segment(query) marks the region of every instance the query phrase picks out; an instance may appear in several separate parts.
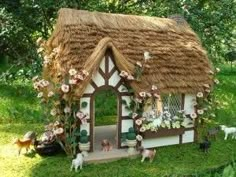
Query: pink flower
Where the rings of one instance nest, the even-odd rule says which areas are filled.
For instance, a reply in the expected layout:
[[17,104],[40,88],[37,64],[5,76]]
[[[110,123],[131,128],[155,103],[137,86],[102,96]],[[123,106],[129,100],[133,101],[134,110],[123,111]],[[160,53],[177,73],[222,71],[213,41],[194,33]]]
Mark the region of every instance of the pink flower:
[[69,82],[70,85],[75,85],[77,82],[78,81],[74,79],[70,79]]
[[64,84],[62,84],[61,89],[64,93],[68,93],[70,89],[70,87],[68,85]]
[[82,70],[82,73],[86,76],[90,75],[89,74],[89,72],[85,70]]
[[142,141],[143,139],[144,138],[140,135],[137,135],[136,138],[138,141]]
[[158,99],[160,99],[160,95],[156,93],[154,93],[154,97]]
[[74,69],[70,69],[69,72],[70,75],[73,76],[77,74],[77,71]]
[[138,119],[135,121],[136,125],[140,126],[141,124],[142,126],[142,120]]
[[152,96],[151,93],[148,92],[146,93],[147,97],[151,97]]
[[80,80],[84,80],[84,78],[81,74],[77,74],[76,73],[75,78]]
[[84,117],[84,113],[83,113],[79,111],[79,112],[76,113],[76,116],[80,119],[82,119]]
[[139,92],[139,96],[143,98],[146,97],[146,92]]

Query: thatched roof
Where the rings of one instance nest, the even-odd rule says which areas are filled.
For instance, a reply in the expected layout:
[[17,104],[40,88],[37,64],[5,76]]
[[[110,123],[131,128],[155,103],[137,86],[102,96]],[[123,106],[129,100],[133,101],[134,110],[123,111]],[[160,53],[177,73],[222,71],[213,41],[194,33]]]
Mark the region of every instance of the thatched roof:
[[50,50],[59,46],[60,50],[58,56],[52,61],[53,65],[49,68],[48,72],[51,77],[55,77],[58,72],[62,73],[69,68],[86,69],[91,75],[79,89],[83,91],[93,74],[97,70],[106,50],[111,49],[113,53],[115,62],[119,70],[124,70],[133,74],[135,62],[144,60],[144,51],[150,52],[151,59],[146,62],[146,66],[142,75],[140,82],[133,81],[131,85],[136,92],[143,91],[149,91],[152,85],[156,85],[161,93],[194,93],[204,90],[204,84],[212,85],[212,76],[208,73],[211,69],[211,65],[207,57],[206,51],[202,48],[201,43],[196,35],[186,23],[180,23],[172,19],[129,15],[113,14],[67,9],[61,9],[54,32],[47,43]]

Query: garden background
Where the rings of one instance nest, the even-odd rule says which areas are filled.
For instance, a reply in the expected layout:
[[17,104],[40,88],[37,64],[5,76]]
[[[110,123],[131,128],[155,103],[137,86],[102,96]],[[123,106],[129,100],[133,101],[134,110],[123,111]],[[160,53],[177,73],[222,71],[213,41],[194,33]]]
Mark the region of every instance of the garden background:
[[[37,97],[37,93],[33,90],[32,85],[31,78],[36,75],[40,75],[42,67],[42,60],[37,53],[36,39],[40,37],[47,39],[50,35],[53,29],[57,15],[57,11],[62,7],[67,7],[86,10],[93,11],[166,17],[176,14],[181,14],[198,35],[208,53],[209,58],[215,67],[219,67],[221,71],[217,76],[220,82],[219,86],[215,89],[214,93],[216,98],[220,103],[218,108],[215,113],[216,115],[215,119],[208,122],[203,132],[209,127],[213,127],[220,124],[224,124],[230,126],[236,126],[236,69],[232,62],[236,60],[236,4],[235,0],[220,0],[216,1],[200,0],[180,0],[176,1],[150,0],[57,0],[39,0],[35,1],[29,0],[6,0],[0,2],[0,176],[55,176],[55,174],[63,176],[76,176],[76,174],[69,172],[69,167],[72,160],[62,155],[54,157],[43,158],[34,154],[24,155],[17,157],[16,148],[11,144],[14,137],[20,137],[29,130],[35,130],[38,134],[42,133],[44,124],[50,121],[44,113]],[[143,164],[140,163],[140,158],[119,160],[120,161],[110,163],[93,165],[86,165],[84,169],[79,176],[160,176],[168,175],[177,176],[191,175],[196,176],[213,176],[232,175],[236,167],[233,162],[236,158],[236,140],[223,141],[223,132],[220,133],[217,140],[213,140],[209,154],[204,154],[198,151],[198,144],[190,144],[158,148],[156,160],[151,164],[147,163]],[[101,93],[97,98],[98,112],[101,122],[105,121],[107,116],[114,116],[115,111],[113,97],[107,93]],[[106,105],[112,105],[103,109],[103,98],[108,96]]]

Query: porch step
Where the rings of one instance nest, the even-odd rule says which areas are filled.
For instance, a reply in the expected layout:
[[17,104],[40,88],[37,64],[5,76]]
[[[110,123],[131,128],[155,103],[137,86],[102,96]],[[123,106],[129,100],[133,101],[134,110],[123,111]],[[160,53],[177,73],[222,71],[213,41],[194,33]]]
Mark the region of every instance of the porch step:
[[87,163],[101,163],[108,162],[124,158],[133,158],[138,156],[140,154],[137,152],[133,153],[132,155],[128,154],[127,149],[112,149],[111,151],[107,152],[100,151],[96,151],[89,153],[87,157],[84,158],[84,161]]

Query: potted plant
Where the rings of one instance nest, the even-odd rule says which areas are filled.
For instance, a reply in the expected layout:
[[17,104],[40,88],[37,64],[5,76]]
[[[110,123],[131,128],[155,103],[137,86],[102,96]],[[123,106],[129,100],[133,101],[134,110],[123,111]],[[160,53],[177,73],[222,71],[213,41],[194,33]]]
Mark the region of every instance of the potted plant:
[[135,148],[137,144],[135,131],[133,127],[130,127],[127,134],[126,141],[127,145],[129,148],[128,147],[128,152],[129,154],[133,154],[135,152]]
[[83,156],[88,156],[88,152],[90,148],[90,144],[89,140],[88,133],[86,130],[82,130],[80,133],[80,137],[79,148],[82,153],[83,154],[85,155]]

